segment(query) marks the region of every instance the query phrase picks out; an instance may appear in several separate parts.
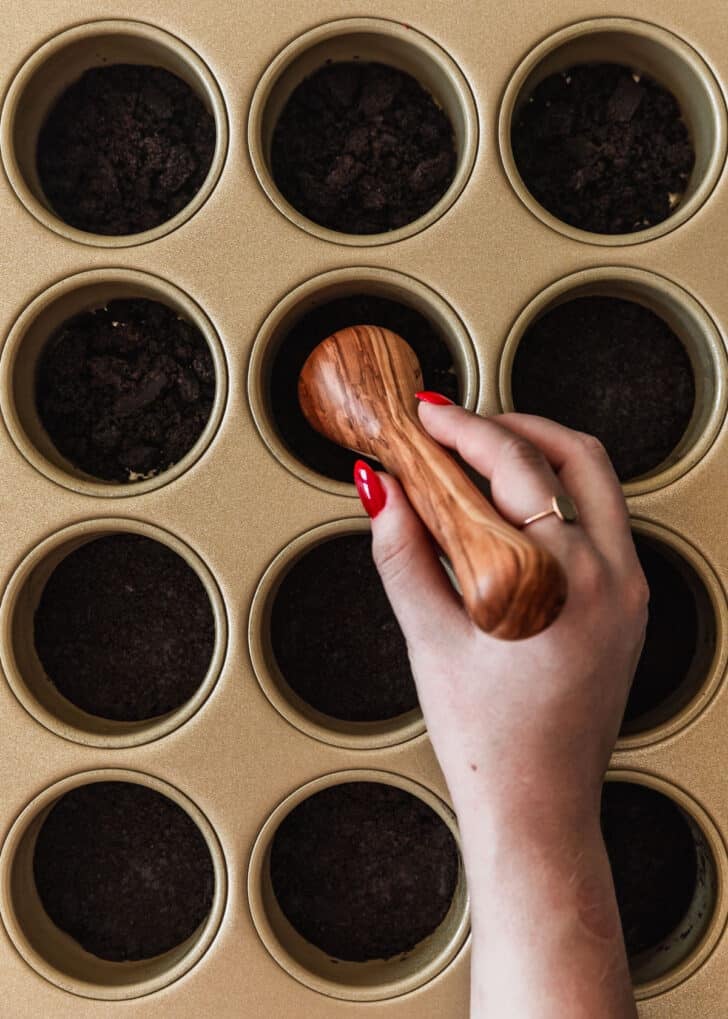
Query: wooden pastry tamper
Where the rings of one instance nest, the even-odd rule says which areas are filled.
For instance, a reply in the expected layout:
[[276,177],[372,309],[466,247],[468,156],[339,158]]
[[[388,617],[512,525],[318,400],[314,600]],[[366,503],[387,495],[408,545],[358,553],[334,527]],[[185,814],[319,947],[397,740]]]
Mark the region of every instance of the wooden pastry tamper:
[[392,331],[372,326],[352,326],[331,335],[312,351],[301,372],[298,389],[300,405],[306,418],[317,431],[338,444],[375,459],[402,484],[410,502],[447,557],[456,576],[467,611],[476,625],[487,633],[505,639],[523,639],[539,633],[555,620],[566,598],[566,577],[554,557],[502,518],[447,451],[426,432],[419,421],[415,393],[423,389],[421,369],[416,356],[406,341]]

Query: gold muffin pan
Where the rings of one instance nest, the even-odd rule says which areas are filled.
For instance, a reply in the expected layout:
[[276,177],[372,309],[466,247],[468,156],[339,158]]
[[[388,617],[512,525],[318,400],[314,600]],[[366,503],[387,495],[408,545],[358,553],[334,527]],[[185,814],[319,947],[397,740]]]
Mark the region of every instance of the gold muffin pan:
[[[509,365],[523,328],[546,309],[578,292],[626,295],[662,313],[684,341],[697,375],[696,411],[682,444],[656,471],[625,486],[635,528],[659,542],[693,579],[701,621],[701,649],[674,705],[620,738],[608,778],[651,785],[672,798],[686,814],[696,841],[701,876],[685,923],[656,950],[633,962],[635,989],[643,1019],[721,1019],[728,1014],[728,855],[726,639],[728,558],[723,493],[728,486],[725,245],[728,199],[725,176],[728,31],[722,0],[646,0],[630,12],[599,0],[585,12],[579,1],[459,4],[372,1],[365,19],[337,0],[317,5],[133,0],[122,9],[70,0],[29,5],[7,0],[2,38],[0,329],[0,462],[2,466],[0,753],[0,985],[3,1013],[11,1017],[168,1017],[304,1016],[308,1019],[385,1015],[394,1019],[464,1019],[468,1014],[468,902],[462,875],[450,913],[436,933],[402,961],[336,965],[301,939],[280,914],[270,887],[267,853],[276,824],[300,799],[327,785],[357,779],[388,782],[419,795],[457,832],[446,787],[417,711],[390,723],[358,726],[333,723],[298,700],[275,667],[267,631],[271,601],[287,567],[321,540],[367,527],[352,486],[323,477],[291,456],[278,434],[266,397],[272,360],[289,327],[316,303],[362,291],[408,303],[436,325],[453,353],[465,405],[487,415],[510,406]],[[217,635],[211,668],[193,700],[164,718],[131,725],[98,721],[53,696],[32,648],[30,621],[44,581],[64,554],[95,536],[120,531],[143,533],[171,546],[197,571],[211,599]],[[43,433],[32,402],[33,371],[46,337],[68,316],[121,295],[162,299],[200,328],[213,354],[219,387],[210,422],[190,453],[167,473],[132,486],[108,485],[84,475],[57,454]],[[188,810],[210,847],[217,882],[212,911],[188,942],[152,961],[121,965],[94,959],[48,922],[34,890],[30,861],[39,826],[55,799],[78,784],[111,778],[146,783]],[[300,78],[330,57],[381,60],[414,73],[447,109],[455,127],[458,161],[453,185],[427,216],[391,234],[351,238],[304,221],[277,192],[267,164],[274,119]],[[625,237],[605,237],[567,228],[536,205],[524,189],[509,150],[509,122],[527,90],[545,75],[582,58],[633,62],[668,85],[679,97],[696,147],[696,168],[681,204],[665,224]],[[90,65],[121,61],[159,64],[186,79],[216,118],[217,143],[208,178],[190,206],[153,231],[121,238],[101,237],[65,226],[45,204],[32,159],[41,121],[60,91]]]

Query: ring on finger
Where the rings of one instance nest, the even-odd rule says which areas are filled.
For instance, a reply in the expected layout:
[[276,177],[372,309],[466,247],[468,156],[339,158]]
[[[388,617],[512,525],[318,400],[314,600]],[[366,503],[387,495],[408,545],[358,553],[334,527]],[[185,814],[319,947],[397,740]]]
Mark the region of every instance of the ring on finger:
[[526,518],[520,525],[521,529],[538,520],[554,515],[562,522],[570,524],[576,523],[579,518],[577,507],[572,499],[567,494],[553,495],[549,507]]

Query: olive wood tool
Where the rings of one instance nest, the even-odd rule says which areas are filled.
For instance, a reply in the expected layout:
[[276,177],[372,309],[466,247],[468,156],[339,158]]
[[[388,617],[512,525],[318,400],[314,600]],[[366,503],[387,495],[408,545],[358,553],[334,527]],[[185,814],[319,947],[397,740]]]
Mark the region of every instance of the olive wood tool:
[[396,332],[366,325],[342,329],[320,343],[307,358],[299,377],[298,392],[301,409],[312,427],[332,441],[377,460],[401,482],[409,500],[449,560],[457,578],[468,614],[483,631],[504,639],[529,638],[547,627],[557,616],[566,598],[566,577],[554,557],[503,519],[450,455],[424,429],[419,421],[415,393],[423,388],[420,365],[411,347]]

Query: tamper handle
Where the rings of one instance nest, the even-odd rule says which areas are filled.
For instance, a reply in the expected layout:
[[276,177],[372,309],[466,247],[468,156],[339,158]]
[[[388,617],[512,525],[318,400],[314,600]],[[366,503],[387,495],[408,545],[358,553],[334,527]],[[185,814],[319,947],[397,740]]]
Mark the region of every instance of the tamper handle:
[[560,567],[552,555],[526,537],[502,518],[448,453],[425,432],[416,419],[390,436],[387,446],[380,449],[379,458],[385,468],[400,480],[412,505],[449,559],[460,586],[465,605],[473,621],[484,631],[505,639],[527,638],[543,630],[555,619],[565,599],[566,583]]

